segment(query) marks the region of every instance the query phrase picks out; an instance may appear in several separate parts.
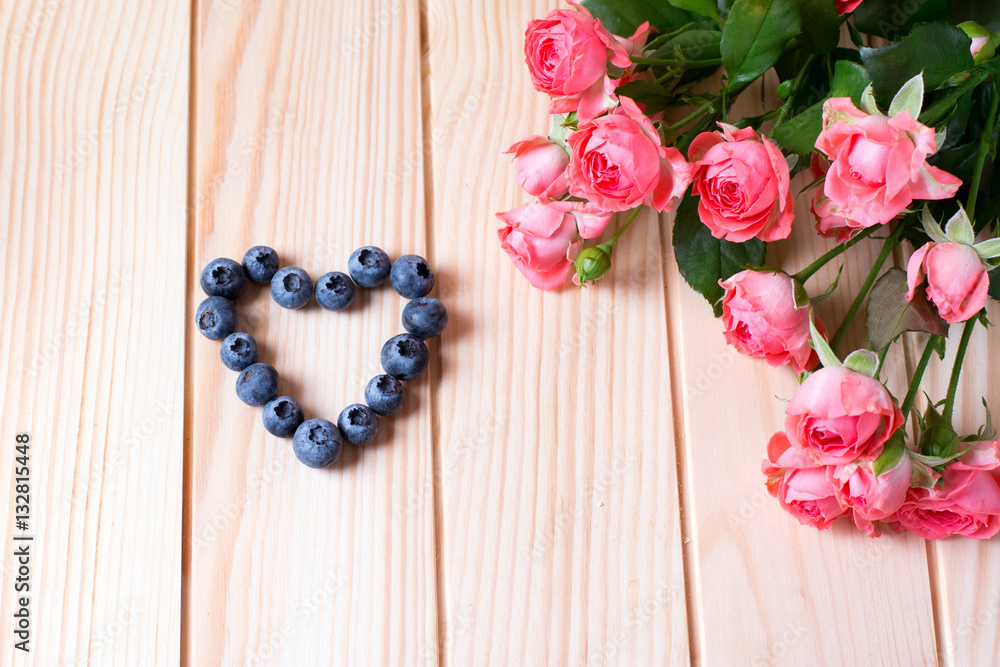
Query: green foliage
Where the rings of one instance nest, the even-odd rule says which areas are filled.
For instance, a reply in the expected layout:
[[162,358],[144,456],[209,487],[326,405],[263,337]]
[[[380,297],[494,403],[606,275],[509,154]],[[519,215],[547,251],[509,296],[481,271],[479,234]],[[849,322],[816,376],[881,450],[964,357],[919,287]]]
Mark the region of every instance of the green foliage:
[[869,294],[866,310],[866,328],[869,341],[875,350],[882,350],[902,333],[908,331],[921,331],[940,336],[947,336],[948,325],[941,319],[936,310],[927,300],[922,287],[917,289],[911,302],[906,300],[907,284],[906,272],[898,268],[890,268],[874,285]]
[[723,27],[721,47],[722,61],[728,75],[728,88],[732,93],[741,90],[773,66],[781,56],[788,42],[800,33],[801,24],[796,0],[736,0]]
[[853,12],[854,23],[859,30],[870,34],[889,39],[908,33],[912,27],[919,23],[949,18],[952,3],[948,0],[908,0],[904,3],[897,0],[864,0]]
[[[815,104],[774,129],[771,138],[780,146],[786,150],[805,155],[814,150],[815,142],[822,128],[822,114],[823,100]],[[851,97],[856,101],[868,83],[866,72],[862,66],[849,60],[839,60],[836,64],[829,97]]]
[[698,197],[688,194],[676,211],[673,230],[674,253],[681,273],[690,286],[705,297],[712,306],[716,317],[721,315],[721,301],[724,291],[719,285],[719,280],[725,280],[749,265],[763,265],[767,245],[754,238],[742,244],[714,238],[708,228],[701,221],[698,214]]
[[820,54],[827,53],[834,49],[838,44],[840,19],[837,12],[834,0],[796,0],[800,16],[802,31],[805,37],[803,43],[810,50]]
[[600,19],[608,30],[617,35],[630,36],[646,20],[657,29],[664,30],[691,22],[696,18],[690,13],[676,7],[666,0],[583,0],[582,4],[596,17]]

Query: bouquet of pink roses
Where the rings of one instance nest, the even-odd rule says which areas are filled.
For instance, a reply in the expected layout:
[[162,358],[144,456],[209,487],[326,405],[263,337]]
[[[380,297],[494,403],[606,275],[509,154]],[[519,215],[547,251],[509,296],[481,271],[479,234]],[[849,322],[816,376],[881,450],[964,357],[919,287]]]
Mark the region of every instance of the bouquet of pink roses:
[[[822,529],[843,516],[874,537],[882,523],[933,539],[953,535],[987,539],[1000,531],[1000,444],[988,415],[976,434],[960,437],[952,422],[958,380],[972,331],[986,322],[986,299],[1000,300],[1000,169],[994,169],[1000,97],[1000,5],[914,0],[903,7],[886,0],[584,0],[530,22],[525,34],[525,58],[535,89],[551,97],[551,132],[512,145],[516,180],[534,200],[499,215],[501,246],[532,285],[549,291],[569,281],[590,285],[611,271],[614,249],[643,207],[673,212],[673,248],[680,272],[721,317],[726,341],[743,354],[793,369],[800,383],[787,407],[784,428],[771,438],[763,468],[770,493],[803,523]],[[885,243],[842,322],[831,332],[815,316],[812,307],[837,287],[837,280],[812,298],[805,285],[821,267],[877,231]],[[946,396],[919,416],[916,435],[904,429],[932,354],[943,359],[948,326],[964,325]],[[794,224],[810,224],[834,246],[793,276],[765,263],[766,244],[787,239]],[[901,402],[879,380],[889,347],[908,331],[930,334]],[[733,118],[729,112],[739,95],[773,67],[778,76],[780,105],[753,117]],[[837,356],[847,327],[866,301],[868,348]],[[813,221],[795,221],[791,176],[808,168],[815,180],[804,192],[810,199]],[[906,270],[882,267],[904,240],[914,248]],[[607,231],[613,216],[628,213],[612,234]]]

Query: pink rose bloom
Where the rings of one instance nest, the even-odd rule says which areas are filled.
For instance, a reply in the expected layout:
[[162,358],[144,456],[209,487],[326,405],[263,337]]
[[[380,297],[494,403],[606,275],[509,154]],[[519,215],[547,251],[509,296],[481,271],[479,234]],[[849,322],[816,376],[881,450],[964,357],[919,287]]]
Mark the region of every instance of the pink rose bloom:
[[837,496],[841,503],[852,511],[855,524],[870,536],[877,536],[878,532],[872,521],[887,519],[897,512],[904,502],[909,487],[912,470],[912,460],[905,450],[896,466],[876,477],[870,463],[849,463],[831,469],[831,479]]
[[917,199],[943,199],[953,197],[961,184],[960,179],[926,163],[926,158],[937,151],[934,129],[920,124],[906,110],[891,118],[878,114],[869,115],[856,108],[849,98],[831,98],[825,102],[823,112],[823,127],[815,146],[832,161],[824,183],[824,194],[833,204],[825,213],[846,218],[854,227],[869,227],[887,223]]
[[649,24],[644,23],[629,40],[613,35],[585,8],[574,2],[570,2],[574,9],[554,9],[544,18],[531,21],[525,33],[524,49],[526,61],[535,89],[556,98],[550,113],[566,113],[577,110],[580,120],[587,121],[614,105],[614,83],[607,75],[608,61],[626,71],[632,66],[629,56],[635,48],[642,49]]
[[496,215],[506,224],[497,231],[502,246],[516,266],[535,287],[545,290],[555,289],[567,279],[571,269],[571,263],[568,257],[578,237],[591,238],[601,235],[610,220],[612,213],[599,211],[582,202],[554,201],[546,203],[532,202]]
[[862,0],[834,0],[838,14],[842,16],[845,14],[852,12],[861,4]]
[[603,211],[624,211],[645,204],[659,211],[672,210],[690,182],[689,166],[675,148],[662,146],[660,139],[651,122],[630,98],[621,98],[621,104],[616,111],[584,124],[568,138],[572,153],[569,168],[570,194],[588,200]]
[[977,539],[987,539],[1000,532],[1000,473],[996,470],[1000,464],[1000,441],[972,443],[973,449],[946,467],[942,476],[943,484],[936,484],[930,489],[919,487],[911,488],[903,505],[897,513],[894,527],[907,529],[927,539],[938,539],[953,535],[960,535]]
[[835,489],[828,478],[828,466],[817,466],[800,451],[791,446],[785,432],[774,433],[768,445],[768,459],[763,462],[762,471],[767,477],[766,485],[770,494],[777,498],[781,507],[793,515],[802,525],[809,525],[821,530],[829,528],[832,521],[844,515],[846,511],[837,498]]
[[515,181],[529,194],[545,200],[558,198],[568,191],[568,180],[566,176],[566,169],[569,163],[569,155],[562,146],[542,136],[533,136],[513,144],[507,152],[514,154]]
[[[817,220],[815,227],[821,237],[834,239],[839,243],[849,240],[858,232],[862,230],[862,226],[836,214],[836,207],[830,199],[826,197],[823,191],[822,182],[815,189],[810,209]],[[820,155],[814,152],[811,157],[810,164],[811,172],[814,179],[818,179],[826,175],[830,164]]]
[[903,416],[886,389],[880,382],[870,377],[843,367],[824,367],[811,375],[801,384],[786,408],[785,430],[793,445],[806,452],[819,464],[836,465],[876,459],[882,452],[884,443],[903,422]]
[[756,236],[765,242],[788,238],[794,216],[793,198],[789,188],[789,169],[784,156],[774,144],[750,128],[741,129],[719,122],[722,132],[707,132],[699,134],[690,145],[688,155],[691,162],[693,182],[692,193],[699,196],[699,216],[715,237],[740,243]]
[[[745,270],[720,283],[724,290],[722,319],[726,341],[744,355],[763,358],[772,366],[790,365],[797,374],[809,369],[819,362],[816,353],[810,345],[809,315],[811,306],[796,308],[794,302],[793,279],[785,273]],[[823,332],[822,324],[817,321],[817,327]]]
[[949,323],[963,322],[973,317],[985,306],[989,285],[987,269],[974,248],[965,244],[952,242],[946,243],[927,242],[910,257],[907,268],[908,291],[906,295],[907,300],[912,300],[916,287],[927,277],[926,295],[935,305],[942,318]]

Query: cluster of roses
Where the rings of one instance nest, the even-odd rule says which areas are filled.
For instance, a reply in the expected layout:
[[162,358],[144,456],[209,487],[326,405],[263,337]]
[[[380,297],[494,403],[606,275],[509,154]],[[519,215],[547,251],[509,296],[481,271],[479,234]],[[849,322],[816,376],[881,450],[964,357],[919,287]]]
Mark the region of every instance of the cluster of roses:
[[[536,200],[498,215],[505,225],[498,232],[504,250],[533,285],[547,291],[562,285],[571,274],[578,286],[600,278],[609,270],[613,246],[643,205],[660,212],[674,210],[687,190],[697,199],[697,216],[715,238],[734,243],[787,239],[795,217],[789,161],[774,143],[748,124],[718,122],[719,130],[692,135],[685,155],[670,144],[673,134],[660,115],[616,91],[624,84],[650,75],[637,69],[650,30],[645,23],[628,39],[614,35],[584,7],[572,3],[573,9],[558,9],[528,25],[525,42],[526,61],[536,89],[552,97],[553,130],[549,137],[532,136],[513,145],[515,179]],[[930,406],[920,445],[905,445],[904,425],[921,378],[916,376],[902,409],[877,377],[884,357],[871,350],[856,351],[841,362],[832,350],[803,285],[815,268],[792,276],[776,269],[754,266],[721,280],[724,338],[741,353],[794,369],[802,382],[787,408],[785,428],[771,439],[763,468],[771,494],[803,523],[825,529],[837,517],[848,516],[871,537],[879,534],[877,521],[933,539],[955,534],[984,539],[1000,532],[1000,443],[986,426],[978,436],[959,440],[950,429],[952,394],[942,416]],[[899,89],[886,114],[879,110],[869,85],[857,104],[849,97],[831,97],[822,104],[822,125],[809,166],[816,180],[811,202],[817,233],[838,242],[838,252],[911,212],[915,201],[954,198],[963,181],[927,162],[939,149],[943,137],[920,121],[925,82],[918,74]],[[976,242],[972,224],[961,206],[944,231],[924,209],[923,228],[930,240],[913,253],[908,265],[906,299],[930,302],[946,323],[968,322],[970,332],[986,303],[990,271],[1000,255],[1000,239]],[[586,242],[603,236],[614,212],[634,212],[609,240],[589,248]],[[972,39],[972,55],[980,61],[998,37],[988,32],[983,40]],[[853,11],[861,0],[836,1],[839,14]],[[889,237],[898,239],[902,224]]]

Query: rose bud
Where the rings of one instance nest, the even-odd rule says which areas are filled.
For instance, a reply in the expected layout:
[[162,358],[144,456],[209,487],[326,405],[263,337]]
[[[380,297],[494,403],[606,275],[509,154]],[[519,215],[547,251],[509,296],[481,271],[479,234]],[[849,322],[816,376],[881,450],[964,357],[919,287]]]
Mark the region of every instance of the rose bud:
[[927,539],[938,539],[953,535],[960,535],[977,539],[987,539],[1000,532],[1000,451],[1000,441],[962,443],[971,449],[946,467],[942,475],[942,481],[927,488],[915,487],[910,489],[902,506],[897,513],[894,527],[907,529]]
[[[901,439],[894,436],[887,445],[883,453],[875,463],[859,462],[845,464],[831,469],[831,480],[834,485],[836,494],[842,505],[852,510],[854,522],[858,528],[863,530],[870,536],[877,536],[878,532],[872,521],[887,519],[897,512],[903,503],[910,485],[912,461]],[[878,475],[873,470],[879,470]]]
[[[830,199],[824,195],[822,180],[815,188],[810,210],[817,220],[815,227],[821,237],[834,239],[839,243],[850,240],[855,234],[861,231],[864,227],[836,214],[836,207]],[[825,176],[829,168],[829,163],[820,155],[814,152],[811,157],[810,168],[814,179],[820,179]]]
[[768,445],[768,459],[763,462],[762,471],[767,477],[766,485],[770,494],[777,498],[781,507],[791,514],[803,525],[810,525],[820,530],[829,528],[832,521],[844,515],[846,511],[837,498],[836,491],[828,476],[828,466],[817,466],[808,456],[791,446],[785,432],[774,433]]
[[845,14],[852,12],[861,4],[862,0],[834,0],[838,15],[842,16]]
[[629,98],[622,98],[617,111],[581,125],[579,130],[571,134],[569,143],[572,153],[568,171],[571,195],[587,200],[604,211],[624,211],[645,204],[659,211],[672,210],[690,182],[689,166],[675,148],[663,146],[652,123]]
[[883,385],[871,377],[841,366],[829,366],[816,371],[801,384],[786,408],[785,430],[793,445],[807,453],[819,464],[836,465],[877,459],[882,452],[884,444],[904,421],[901,411]]
[[535,287],[545,290],[552,290],[564,282],[570,273],[571,265],[568,255],[578,238],[593,238],[602,234],[613,214],[597,210],[587,203],[563,201],[529,203],[496,215],[506,224],[497,231],[502,246],[517,267]]
[[[726,341],[744,355],[763,358],[772,366],[789,365],[797,374],[813,368],[819,360],[810,344],[809,316],[812,306],[795,307],[795,280],[783,272],[744,270],[719,283],[724,290],[722,319]],[[817,321],[817,328],[826,335],[822,324]]]
[[787,162],[781,152],[774,144],[751,128],[741,129],[719,122],[722,132],[704,132],[695,137],[688,151],[692,172],[692,194],[700,196],[698,209],[700,218],[716,238],[724,238],[733,242],[743,242],[755,236],[767,242],[787,238],[794,216],[794,201],[789,188],[790,176]]
[[568,191],[568,180],[566,176],[566,168],[569,163],[569,156],[566,150],[558,144],[540,136],[533,136],[518,142],[511,146],[507,153],[513,153],[515,176],[517,183],[529,194],[544,200],[559,198]]
[[816,148],[832,161],[823,186],[823,194],[832,204],[823,214],[844,217],[852,227],[868,227],[884,224],[899,214],[916,199],[943,199],[953,197],[961,184],[961,179],[930,165],[926,161],[938,148],[934,129],[921,124],[906,109],[889,118],[877,112],[869,114],[855,107],[850,98],[828,98],[823,107],[823,128],[816,142]]
[[981,25],[973,21],[968,21],[960,24],[957,27],[963,30],[970,38],[972,42],[970,49],[971,54],[977,64],[984,62],[993,58],[996,54],[996,40],[991,32]]
[[585,7],[572,2],[574,9],[554,9],[544,18],[531,21],[525,33],[524,51],[526,63],[536,90],[556,98],[549,112],[568,113],[576,110],[581,121],[589,120],[606,110],[614,100],[613,93],[616,84],[607,76],[609,58],[613,65],[627,72],[632,66],[629,55],[644,44],[649,25],[644,22],[630,39],[624,39],[612,34]]
[[907,266],[907,300],[912,300],[916,287],[927,279],[926,295],[933,302],[942,318],[949,323],[963,322],[975,316],[985,305],[989,287],[987,268],[974,247],[956,242],[940,243],[931,241],[922,246],[911,256]]
[[606,244],[584,248],[576,258],[574,264],[575,271],[574,282],[578,285],[585,285],[590,284],[604,277],[610,269],[613,250],[613,246]]

